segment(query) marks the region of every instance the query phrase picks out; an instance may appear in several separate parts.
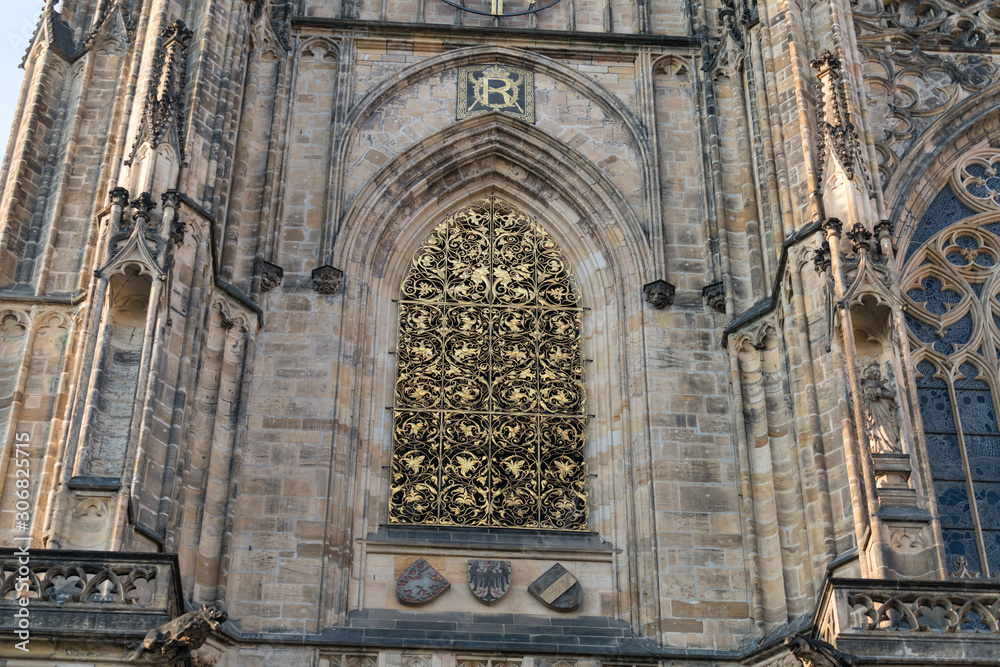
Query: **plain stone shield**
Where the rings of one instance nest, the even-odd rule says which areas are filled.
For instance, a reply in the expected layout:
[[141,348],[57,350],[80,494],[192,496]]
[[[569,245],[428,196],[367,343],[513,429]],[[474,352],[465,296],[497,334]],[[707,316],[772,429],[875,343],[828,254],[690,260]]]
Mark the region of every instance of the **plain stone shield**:
[[486,604],[490,604],[501,598],[508,592],[511,579],[511,562],[496,560],[479,560],[469,559],[468,564],[468,581],[471,592],[477,599]]
[[582,586],[573,574],[557,563],[548,570],[527,588],[530,593],[547,607],[556,611],[567,612],[576,610],[582,602]]
[[446,579],[421,557],[401,573],[397,581],[396,589],[397,597],[403,604],[418,605],[429,602],[442,594],[450,588],[450,582]]

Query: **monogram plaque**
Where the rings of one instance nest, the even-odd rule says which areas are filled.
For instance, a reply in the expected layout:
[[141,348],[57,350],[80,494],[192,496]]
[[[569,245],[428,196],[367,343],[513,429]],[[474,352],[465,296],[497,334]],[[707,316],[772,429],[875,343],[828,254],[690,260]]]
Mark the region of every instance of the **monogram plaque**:
[[468,582],[473,595],[483,603],[490,604],[501,598],[508,592],[511,578],[511,562],[495,560],[470,560],[468,562]]
[[535,105],[533,72],[512,66],[494,64],[459,67],[457,120],[461,120],[496,111],[510,115],[530,123],[535,123]]
[[397,581],[396,589],[397,597],[402,603],[413,605],[420,605],[431,601],[449,589],[451,584],[428,563],[421,557],[401,573]]

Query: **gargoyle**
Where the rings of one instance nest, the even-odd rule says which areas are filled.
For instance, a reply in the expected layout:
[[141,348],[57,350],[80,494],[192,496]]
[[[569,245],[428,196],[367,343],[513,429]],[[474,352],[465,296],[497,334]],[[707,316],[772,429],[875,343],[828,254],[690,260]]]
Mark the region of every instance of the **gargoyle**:
[[785,641],[785,646],[804,667],[854,667],[858,661],[853,655],[845,654],[826,642],[818,639],[812,639],[796,633],[789,636]]
[[190,657],[192,653],[202,646],[212,634],[219,631],[228,617],[227,612],[208,605],[202,605],[200,609],[190,611],[167,623],[150,631],[144,639],[142,645],[131,655],[130,662],[143,661],[147,663],[172,666],[181,664]]

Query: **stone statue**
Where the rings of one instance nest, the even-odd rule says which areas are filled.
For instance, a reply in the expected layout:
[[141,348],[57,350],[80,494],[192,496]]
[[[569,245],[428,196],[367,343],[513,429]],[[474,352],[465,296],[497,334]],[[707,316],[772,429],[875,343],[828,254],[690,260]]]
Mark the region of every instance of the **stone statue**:
[[175,666],[182,664],[191,657],[192,653],[201,647],[212,634],[219,631],[228,617],[227,612],[208,605],[202,605],[200,609],[191,611],[147,633],[141,645],[130,658],[130,662],[143,661],[154,664]]
[[819,639],[812,639],[796,633],[789,636],[785,641],[785,646],[794,657],[805,667],[854,667],[858,660],[852,655],[843,653],[828,643]]
[[865,417],[865,424],[871,449],[874,454],[882,454],[903,453],[899,440],[899,429],[896,417],[897,404],[892,392],[882,378],[878,363],[874,362],[865,367],[861,381],[861,392]]

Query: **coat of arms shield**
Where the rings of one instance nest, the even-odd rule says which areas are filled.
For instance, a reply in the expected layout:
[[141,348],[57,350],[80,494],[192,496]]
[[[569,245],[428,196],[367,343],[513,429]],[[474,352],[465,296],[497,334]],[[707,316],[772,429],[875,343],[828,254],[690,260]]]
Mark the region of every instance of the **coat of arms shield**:
[[397,597],[403,604],[418,605],[429,602],[448,590],[451,584],[424,559],[420,558],[401,573],[397,581],[396,588]]
[[496,560],[470,560],[468,562],[468,581],[471,591],[476,598],[485,604],[490,604],[501,598],[508,592],[511,579],[511,562]]

